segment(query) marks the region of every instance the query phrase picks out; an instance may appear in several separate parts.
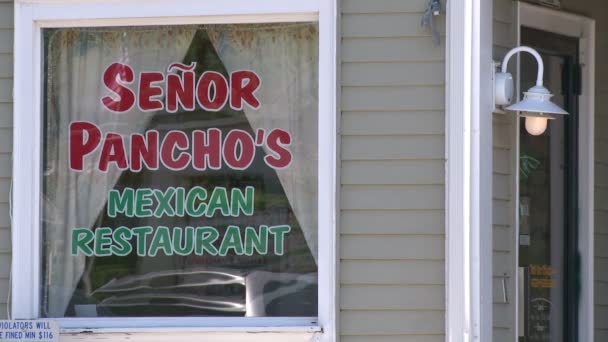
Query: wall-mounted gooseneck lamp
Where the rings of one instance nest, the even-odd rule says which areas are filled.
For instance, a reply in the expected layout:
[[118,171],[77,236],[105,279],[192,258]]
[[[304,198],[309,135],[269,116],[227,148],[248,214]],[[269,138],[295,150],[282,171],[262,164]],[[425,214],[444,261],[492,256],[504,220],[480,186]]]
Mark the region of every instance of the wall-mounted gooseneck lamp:
[[543,134],[547,127],[548,120],[556,119],[557,115],[567,115],[568,113],[557,105],[549,100],[553,96],[549,90],[543,86],[544,64],[540,55],[537,51],[529,47],[521,46],[510,50],[505,56],[502,63],[502,71],[495,74],[495,101],[496,105],[507,105],[511,104],[513,97],[514,90],[513,78],[511,74],[507,72],[507,67],[509,59],[518,52],[528,52],[534,56],[538,65],[538,69],[536,85],[524,93],[524,97],[522,101],[509,106],[506,110],[518,112],[520,116],[525,117],[525,128],[528,133],[535,136]]

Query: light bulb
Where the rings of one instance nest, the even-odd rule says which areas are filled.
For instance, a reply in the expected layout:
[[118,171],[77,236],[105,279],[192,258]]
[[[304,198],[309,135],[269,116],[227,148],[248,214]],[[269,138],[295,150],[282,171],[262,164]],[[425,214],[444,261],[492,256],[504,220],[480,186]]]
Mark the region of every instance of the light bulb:
[[548,118],[538,117],[526,117],[525,120],[525,125],[526,131],[530,134],[534,136],[538,136],[544,133],[546,130],[548,122]]

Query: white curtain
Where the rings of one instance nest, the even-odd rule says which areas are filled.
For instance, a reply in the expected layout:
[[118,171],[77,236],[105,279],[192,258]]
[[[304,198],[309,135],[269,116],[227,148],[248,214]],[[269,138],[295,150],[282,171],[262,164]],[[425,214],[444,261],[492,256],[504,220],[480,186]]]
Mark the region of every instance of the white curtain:
[[136,107],[125,114],[114,114],[103,108],[100,99],[109,94],[101,81],[104,69],[114,62],[126,63],[133,67],[136,74],[140,71],[164,71],[170,63],[182,61],[196,31],[196,27],[156,27],[150,28],[94,29],[60,29],[49,34],[47,47],[47,84],[45,155],[46,160],[44,210],[44,235],[47,268],[45,301],[42,308],[48,308],[47,317],[62,317],[84,270],[86,257],[72,257],[70,247],[70,232],[74,227],[92,228],[106,202],[107,192],[114,186],[121,173],[112,168],[106,173],[96,171],[100,148],[85,160],[83,173],[68,170],[68,150],[69,124],[73,121],[88,121],[99,125],[102,131],[110,131],[125,134],[144,131],[152,114],[139,112]]
[[289,168],[276,171],[284,190],[300,224],[304,237],[316,262],[318,257],[317,236],[317,194],[318,68],[318,28],[310,23],[287,23],[279,25],[222,25],[206,27],[210,38],[222,62],[229,72],[240,69],[247,69],[256,71],[262,79],[262,85],[256,94],[261,103],[260,109],[254,110],[245,105],[244,112],[254,131],[260,128],[266,129],[281,128],[291,133],[293,160]]

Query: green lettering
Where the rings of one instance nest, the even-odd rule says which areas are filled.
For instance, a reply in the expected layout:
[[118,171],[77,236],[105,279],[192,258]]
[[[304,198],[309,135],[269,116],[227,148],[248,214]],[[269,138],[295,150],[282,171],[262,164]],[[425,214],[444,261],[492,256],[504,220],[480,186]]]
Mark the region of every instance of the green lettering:
[[213,191],[209,200],[208,208],[206,214],[207,217],[212,217],[215,215],[215,211],[219,209],[223,216],[230,216],[230,211],[228,197],[226,188],[222,187],[216,187]]
[[167,256],[173,255],[170,233],[169,228],[162,226],[158,226],[152,240],[148,253],[148,256],[153,257],[157,254],[161,248]]
[[218,230],[212,227],[207,226],[205,227],[197,227],[195,231],[196,233],[196,237],[195,254],[200,256],[206,251],[211,255],[217,255],[218,251],[213,244],[218,238],[219,236]]
[[112,233],[112,229],[108,227],[98,227],[95,231],[95,241],[94,246],[95,255],[100,257],[109,256],[112,254],[110,247],[113,241],[111,237]]
[[186,256],[192,254],[194,247],[194,227],[185,227],[185,239],[183,235],[183,231],[181,227],[175,227],[173,230],[173,249],[175,253],[181,256]]
[[255,188],[251,186],[245,187],[245,196],[241,190],[242,189],[234,188],[231,191],[231,204],[230,204],[233,217],[238,217],[240,212],[247,216],[252,216],[254,211],[254,200]]
[[227,228],[223,239],[220,246],[219,255],[224,256],[228,254],[229,249],[233,249],[236,255],[243,255],[243,245],[240,233],[239,227],[230,225]]
[[88,244],[93,240],[95,235],[90,229],[86,228],[76,228],[72,230],[72,234],[71,255],[73,256],[77,256],[80,249],[84,255],[89,256],[93,256],[93,251]]
[[153,228],[150,226],[141,226],[143,227],[138,227],[131,229],[132,233],[136,236],[137,246],[137,252],[138,256],[145,256],[146,254],[146,247],[147,245],[146,236],[153,232]]
[[278,226],[273,226],[269,228],[269,233],[273,235],[274,239],[274,245],[275,255],[283,255],[284,251],[284,240],[285,236],[292,228],[288,225],[276,225]]
[[153,205],[153,201],[151,197],[152,197],[153,193],[151,189],[148,188],[136,189],[135,200],[135,216],[139,218],[151,217],[153,214],[152,210],[148,208]]
[[184,216],[185,211],[184,207],[185,197],[185,190],[183,187],[179,187],[176,189],[175,202],[175,211],[177,216],[182,217]]
[[114,241],[116,245],[112,245],[111,250],[114,255],[121,256],[125,256],[129,255],[132,251],[132,245],[128,242],[132,237],[132,233],[130,229],[126,227],[122,226],[115,229],[112,236]]
[[117,213],[123,213],[129,217],[133,217],[134,199],[134,190],[131,188],[125,188],[122,193],[118,190],[109,190],[108,196],[107,215],[110,217],[116,217]]
[[[194,217],[198,217],[203,216],[206,210],[206,205],[202,201],[206,200],[207,195],[207,191],[203,188],[199,186],[194,186],[188,193],[186,200],[186,212],[189,216]],[[202,202],[198,204],[197,208],[196,205],[197,200]]]
[[155,211],[154,216],[158,218],[164,215],[171,216],[169,217],[175,216],[175,212],[171,204],[171,200],[175,192],[175,188],[170,187],[164,192],[158,189],[153,190],[154,195],[158,203]]
[[259,228],[259,234],[254,227],[245,227],[245,254],[249,256],[253,255],[255,249],[259,255],[266,255],[268,251],[268,227],[262,224]]

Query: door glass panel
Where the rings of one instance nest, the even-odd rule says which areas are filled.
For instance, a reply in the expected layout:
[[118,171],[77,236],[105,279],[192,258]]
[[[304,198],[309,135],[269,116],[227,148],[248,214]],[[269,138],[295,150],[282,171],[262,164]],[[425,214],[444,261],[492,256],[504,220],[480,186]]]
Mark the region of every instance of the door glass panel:
[[[519,265],[523,275],[523,299],[524,307],[519,309],[525,323],[520,330],[520,341],[563,341],[564,283],[564,235],[566,224],[565,214],[566,210],[565,198],[567,177],[565,171],[565,157],[568,150],[565,141],[565,119],[560,117],[549,121],[547,130],[544,134],[537,136],[530,135],[525,128],[525,119],[521,117],[520,126],[520,234]],[[565,61],[564,57],[542,54],[545,65],[545,84],[555,95],[552,101],[564,108],[564,98],[561,94],[562,84],[562,72]],[[537,67],[534,59],[522,56],[521,62],[522,72],[521,89],[527,89],[534,85]]]

